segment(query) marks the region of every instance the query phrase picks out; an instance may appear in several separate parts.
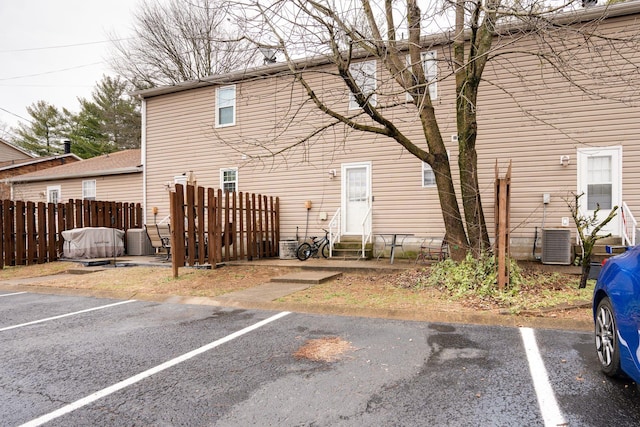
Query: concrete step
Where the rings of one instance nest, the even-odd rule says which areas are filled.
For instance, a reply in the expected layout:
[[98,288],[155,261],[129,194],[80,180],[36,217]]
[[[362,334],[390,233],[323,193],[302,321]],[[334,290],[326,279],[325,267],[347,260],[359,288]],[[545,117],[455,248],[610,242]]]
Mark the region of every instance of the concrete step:
[[[356,248],[334,248],[332,252],[332,258],[346,260],[356,260],[361,259],[361,247]],[[370,248],[365,250],[365,254],[364,259],[372,259],[372,249]]]
[[294,283],[312,285],[320,284],[340,276],[343,273],[339,271],[326,271],[308,270],[306,271],[297,272],[269,279],[271,283]]

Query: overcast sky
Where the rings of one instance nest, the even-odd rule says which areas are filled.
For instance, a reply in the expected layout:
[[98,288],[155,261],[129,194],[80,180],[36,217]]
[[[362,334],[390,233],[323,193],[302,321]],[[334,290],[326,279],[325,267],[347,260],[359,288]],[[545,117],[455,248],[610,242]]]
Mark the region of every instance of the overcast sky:
[[115,32],[121,37],[129,37],[133,11],[139,0],[0,0],[0,138],[4,125],[15,126],[20,120],[17,116],[29,118],[26,107],[39,100],[43,100],[59,108],[66,108],[77,113],[79,107],[77,97],[89,98],[96,83],[101,80],[103,74],[113,75],[106,61],[111,48],[108,37]]

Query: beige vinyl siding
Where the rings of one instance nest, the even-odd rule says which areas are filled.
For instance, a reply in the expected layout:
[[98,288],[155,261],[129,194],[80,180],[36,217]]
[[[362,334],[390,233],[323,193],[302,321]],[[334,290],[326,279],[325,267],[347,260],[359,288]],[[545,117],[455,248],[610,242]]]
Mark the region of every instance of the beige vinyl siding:
[[[193,170],[199,185],[218,188],[220,168],[238,168],[239,191],[280,196],[282,236],[304,235],[307,211],[303,202],[311,199],[313,206],[309,213],[309,234],[317,235],[341,205],[341,166],[348,163],[371,162],[373,205],[373,233],[405,232],[423,236],[442,236],[444,232],[437,190],[421,186],[422,164],[397,143],[382,136],[362,133],[340,126],[331,127],[321,135],[299,145],[300,140],[329,119],[309,102],[301,87],[289,76],[269,76],[262,78],[236,82],[236,126],[215,129],[215,86],[201,88],[147,98],[146,160],[147,180],[147,218],[154,206],[159,208],[159,218],[168,215],[168,184],[177,175]],[[582,147],[623,146],[623,198],[640,218],[640,143],[639,139],[640,107],[589,96],[566,83],[534,57],[511,56],[488,63],[478,102],[478,161],[482,200],[490,235],[493,235],[495,165],[497,160],[501,176],[506,173],[508,165],[512,161],[511,236],[515,245],[521,244],[523,254],[531,244],[536,226],[555,227],[570,214],[565,201],[577,187],[577,150]],[[458,181],[458,146],[450,137],[456,134],[454,80],[450,78],[438,82],[438,98],[434,101],[442,135],[450,155],[454,181]],[[338,78],[312,70],[303,74],[320,96],[339,112],[347,114],[349,98]],[[390,112],[401,130],[425,147],[415,113],[401,105]],[[633,16],[604,22],[617,32],[633,22]],[[378,63],[379,89],[392,88],[393,84]],[[512,49],[536,48],[536,41],[516,41]],[[445,61],[439,61],[439,76],[449,73]],[[289,150],[274,158],[266,155],[289,146]],[[561,155],[571,156],[567,168],[560,165]],[[543,193],[551,194],[551,203],[545,207],[542,202]],[[636,63],[640,63],[640,52],[626,53]],[[436,58],[444,60],[449,52],[439,48]],[[620,94],[622,85],[606,89]],[[378,105],[385,104],[383,93],[377,96]],[[328,173],[333,168],[339,175],[331,180]],[[321,213],[327,213],[328,220],[320,220]],[[589,63],[585,52],[581,57]]]
[[0,142],[0,162],[3,162],[15,160],[21,160],[30,159],[31,157],[17,149],[16,149],[5,143]]
[[96,181],[96,200],[103,201],[111,201],[135,203],[142,203],[143,198],[142,191],[142,173],[130,173],[132,174],[113,175],[101,177],[79,178],[23,183],[18,183],[14,184],[14,200],[18,200],[40,202],[47,202],[47,187],[60,185],[61,189],[61,200],[66,201],[70,199],[82,199],[82,181],[87,179]]

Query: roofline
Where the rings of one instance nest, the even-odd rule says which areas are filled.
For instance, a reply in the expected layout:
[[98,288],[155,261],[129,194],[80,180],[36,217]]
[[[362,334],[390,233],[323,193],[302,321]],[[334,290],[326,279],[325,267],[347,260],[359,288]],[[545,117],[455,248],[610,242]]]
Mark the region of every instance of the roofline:
[[[201,79],[182,82],[175,85],[157,87],[135,91],[132,94],[143,99],[205,87],[231,83],[272,76],[284,73],[291,73],[287,62],[249,68],[245,70],[210,76]],[[640,1],[629,1],[610,5],[596,6],[581,10],[577,13],[572,11],[558,15],[555,21],[560,24],[573,24],[592,20],[603,17],[608,18],[618,17],[640,13]],[[422,40],[423,45],[445,45],[453,42],[453,32],[446,32],[425,36]],[[293,61],[297,68],[314,67],[331,63],[327,56],[317,56]],[[501,34],[508,34],[515,30],[521,30],[522,26],[514,24],[505,24],[497,31]],[[367,57],[367,52],[363,52],[355,58]]]
[[31,177],[23,177],[20,175],[3,180],[2,182],[13,183],[21,183],[32,182],[47,181],[80,178],[86,178],[104,176],[120,175],[136,173],[141,173],[144,167],[140,166],[120,168],[100,171],[101,170],[82,172],[78,172],[66,175],[54,175]]
[[30,152],[25,149],[5,140],[1,138],[0,137],[0,141],[11,148],[28,156],[31,158],[37,158],[35,157],[37,156]]
[[64,154],[51,157],[37,157],[32,160],[28,161],[0,167],[0,171],[8,170],[22,166],[26,166],[44,162],[54,160],[70,157],[76,158],[78,161],[83,159],[72,153],[68,154]]

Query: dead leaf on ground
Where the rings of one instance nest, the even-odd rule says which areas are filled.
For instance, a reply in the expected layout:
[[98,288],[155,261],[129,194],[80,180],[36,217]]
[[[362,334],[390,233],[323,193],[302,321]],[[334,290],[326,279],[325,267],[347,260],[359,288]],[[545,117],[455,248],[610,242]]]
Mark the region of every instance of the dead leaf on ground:
[[342,355],[347,352],[353,350],[351,343],[339,337],[326,337],[322,338],[309,340],[293,354],[296,359],[306,359],[316,361],[331,362],[339,360]]

